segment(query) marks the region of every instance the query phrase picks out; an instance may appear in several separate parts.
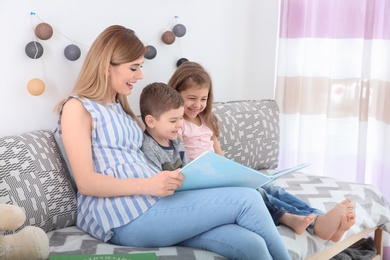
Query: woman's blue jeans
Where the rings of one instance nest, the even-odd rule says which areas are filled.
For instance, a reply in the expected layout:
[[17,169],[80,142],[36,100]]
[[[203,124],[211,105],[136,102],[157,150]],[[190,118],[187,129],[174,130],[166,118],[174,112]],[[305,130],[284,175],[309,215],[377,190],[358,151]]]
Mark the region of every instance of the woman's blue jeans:
[[255,189],[229,187],[221,188],[198,190],[176,192],[174,195],[162,198],[146,212],[128,224],[124,226],[113,229],[114,234],[110,242],[114,244],[138,247],[157,247],[177,245],[203,249],[217,253],[230,259],[276,259],[281,260],[290,258],[287,250],[277,230],[261,196]]

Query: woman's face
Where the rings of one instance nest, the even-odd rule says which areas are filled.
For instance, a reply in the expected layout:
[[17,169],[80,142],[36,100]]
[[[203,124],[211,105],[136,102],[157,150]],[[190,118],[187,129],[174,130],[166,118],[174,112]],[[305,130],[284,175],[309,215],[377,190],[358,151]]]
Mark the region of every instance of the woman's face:
[[131,94],[133,88],[135,83],[139,80],[143,78],[142,67],[143,62],[144,64],[144,57],[142,56],[136,60],[128,63],[124,63],[119,65],[109,65],[109,72],[108,85],[110,92],[108,95],[106,102],[114,103],[115,101],[116,94],[129,95]]

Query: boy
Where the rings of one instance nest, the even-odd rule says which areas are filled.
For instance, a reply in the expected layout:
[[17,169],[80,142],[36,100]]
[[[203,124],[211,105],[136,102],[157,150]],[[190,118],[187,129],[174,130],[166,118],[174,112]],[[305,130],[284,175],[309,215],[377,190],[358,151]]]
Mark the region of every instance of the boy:
[[163,83],[151,83],[144,88],[140,97],[140,108],[142,120],[145,125],[144,137],[143,144],[141,149],[144,153],[149,163],[161,171],[166,170],[175,170],[190,162],[184,150],[184,143],[178,136],[178,130],[182,127],[182,123],[184,111],[184,101],[179,93],[175,90]]

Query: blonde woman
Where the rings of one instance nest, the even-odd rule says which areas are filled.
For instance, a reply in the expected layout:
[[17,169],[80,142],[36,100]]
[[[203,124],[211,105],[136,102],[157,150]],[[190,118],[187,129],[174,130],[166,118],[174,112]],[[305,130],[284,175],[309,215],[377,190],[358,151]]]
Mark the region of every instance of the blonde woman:
[[57,107],[59,115],[58,128],[78,189],[78,209],[77,226],[98,239],[114,244],[138,247],[159,247],[176,245],[193,247],[212,251],[231,259],[289,259],[289,255],[275,227],[264,203],[259,203],[261,196],[257,191],[247,188],[225,188],[175,192],[176,188],[181,187],[183,176],[178,170],[159,172],[148,163],[140,149],[143,138],[143,131],[130,107],[126,98],[130,94],[137,81],[143,78],[142,68],[145,48],[133,31],[122,26],[114,25],[104,30],[93,43],[87,55],[71,95],[62,101]]

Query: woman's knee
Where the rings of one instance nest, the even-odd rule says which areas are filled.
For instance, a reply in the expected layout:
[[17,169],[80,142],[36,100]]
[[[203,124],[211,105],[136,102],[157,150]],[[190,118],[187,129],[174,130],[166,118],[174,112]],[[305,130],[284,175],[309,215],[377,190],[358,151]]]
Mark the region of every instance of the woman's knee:
[[261,236],[256,235],[254,236],[248,236],[242,237],[239,241],[238,240],[236,245],[241,248],[244,247],[247,249],[244,251],[240,251],[237,259],[246,259],[250,260],[257,259],[272,259],[265,241]]
[[180,244],[180,245],[204,249],[215,252],[229,259],[246,259],[250,260],[257,259],[272,259],[264,239],[257,234],[249,230],[234,224],[229,224],[227,225],[220,226],[206,232],[188,240]]

